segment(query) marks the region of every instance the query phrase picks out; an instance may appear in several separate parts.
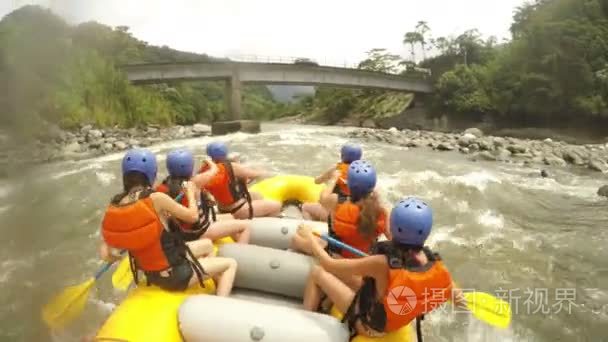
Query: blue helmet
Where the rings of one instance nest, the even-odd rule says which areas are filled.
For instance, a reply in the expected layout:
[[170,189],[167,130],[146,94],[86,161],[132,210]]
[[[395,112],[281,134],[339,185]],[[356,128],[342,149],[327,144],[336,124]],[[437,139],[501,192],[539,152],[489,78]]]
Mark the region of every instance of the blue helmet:
[[352,144],[346,144],[342,146],[341,151],[341,158],[343,163],[351,163],[356,160],[360,160],[362,156],[362,150],[360,146]]
[[123,176],[128,173],[135,171],[144,174],[151,185],[155,182],[157,173],[157,164],[156,157],[151,151],[144,149],[132,149],[127,152],[123,158],[122,163],[122,170]]
[[194,160],[193,156],[191,152],[187,150],[175,150],[170,152],[167,156],[166,162],[166,166],[170,176],[175,177],[185,177],[189,178],[192,176],[194,168]]
[[426,203],[419,199],[413,197],[409,197],[401,200],[396,204],[392,210],[390,217],[390,227],[393,241],[402,244],[417,246],[423,246],[431,231],[433,219],[432,209]]
[[377,179],[375,168],[368,162],[363,160],[356,160],[351,163],[348,170],[347,184],[354,202],[359,199],[370,193],[374,190]]
[[225,143],[217,141],[208,144],[206,150],[207,151],[207,155],[216,161],[220,161],[226,159],[228,153],[228,149]]

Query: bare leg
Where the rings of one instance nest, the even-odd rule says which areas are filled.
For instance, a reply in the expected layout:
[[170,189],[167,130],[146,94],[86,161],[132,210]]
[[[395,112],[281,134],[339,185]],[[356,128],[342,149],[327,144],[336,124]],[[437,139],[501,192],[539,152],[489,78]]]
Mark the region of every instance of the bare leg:
[[348,309],[355,296],[355,291],[353,290],[341,281],[337,277],[326,271],[322,267],[315,265],[312,269],[309,276],[305,290],[303,303],[305,310],[314,311],[318,308],[321,296],[321,291],[325,293],[331,300],[339,311],[346,312]]
[[305,219],[326,222],[329,214],[327,210],[319,203],[304,203],[302,206],[302,212]]
[[[252,203],[254,217],[275,217],[280,215],[281,209],[281,203],[277,201],[267,200],[253,200]],[[249,204],[247,203],[232,215],[237,219],[249,219]]]
[[217,215],[216,213],[216,221],[224,221],[233,220],[235,219],[232,214],[228,213],[222,214],[218,213]]
[[[231,258],[217,257],[213,257],[209,258],[205,258],[197,259],[207,274],[215,280],[216,280],[216,296],[229,296],[233,287],[237,266],[237,261]],[[190,281],[190,287],[199,281],[195,274]]]
[[206,232],[202,237],[214,241],[221,238],[229,236],[233,238],[237,243],[242,243],[246,244],[249,243],[250,236],[251,232],[250,229],[250,225],[251,221],[247,220],[225,220],[212,223]]
[[213,241],[207,238],[203,238],[198,240],[186,242],[187,246],[189,247],[193,254],[196,258],[205,257],[209,255],[213,252]]
[[260,193],[256,192],[250,192],[251,199],[254,200],[260,200],[264,199],[262,195]]

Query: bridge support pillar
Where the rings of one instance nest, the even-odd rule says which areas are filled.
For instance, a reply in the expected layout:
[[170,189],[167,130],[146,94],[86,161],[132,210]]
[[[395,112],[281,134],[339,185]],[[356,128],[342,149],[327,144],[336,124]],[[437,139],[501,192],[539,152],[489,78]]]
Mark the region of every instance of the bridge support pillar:
[[240,120],[241,114],[242,97],[241,90],[241,82],[237,71],[236,70],[232,72],[232,77],[228,80],[226,82],[225,92],[226,108],[227,113],[231,120]]
[[242,95],[241,90],[242,84],[240,80],[238,68],[232,69],[232,75],[226,82],[225,90],[226,110],[229,121],[221,121],[212,123],[212,135],[222,135],[234,132],[241,131],[249,133],[260,133],[260,122],[253,120],[241,120],[242,100]]

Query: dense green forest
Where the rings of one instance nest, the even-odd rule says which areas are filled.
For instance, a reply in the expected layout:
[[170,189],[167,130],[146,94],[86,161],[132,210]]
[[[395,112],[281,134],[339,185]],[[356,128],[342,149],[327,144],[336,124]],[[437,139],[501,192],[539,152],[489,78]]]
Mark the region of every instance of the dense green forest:
[[[412,51],[406,60],[380,49],[369,51],[369,58],[360,64],[360,68],[396,72],[401,65],[403,74],[412,74],[416,67],[430,69],[437,91],[428,105],[432,113],[472,121],[490,122],[499,127],[549,127],[578,126],[608,130],[608,1],[596,0],[536,0],[523,5],[515,10],[511,28],[512,38],[500,43],[493,37],[483,39],[481,33],[474,28],[454,37],[432,37],[428,23],[420,21],[413,31],[405,33],[402,43]],[[313,116],[321,113],[334,122],[348,116],[362,115],[374,117],[387,99],[395,96],[373,92],[338,89],[322,89],[315,98],[304,100],[299,111],[309,111]],[[403,110],[404,107],[383,106],[390,111]],[[413,60],[422,60],[414,65]]]
[[[435,107],[450,114],[479,118],[486,115],[497,122],[517,123],[522,126],[551,126],[608,123],[608,40],[608,2],[600,0],[536,0],[516,9],[511,29],[512,41],[498,46],[494,41],[482,41],[476,31],[471,31],[464,35],[464,42],[450,42],[443,48],[440,56],[421,63],[433,69],[434,65],[451,68],[439,77],[436,84]],[[466,53],[467,59],[466,65],[462,56]]]
[[[165,47],[150,46],[145,42],[134,38],[126,27],[113,28],[94,22],[83,23],[77,26],[71,26],[48,10],[35,6],[25,6],[4,17],[0,22],[0,124],[12,125],[34,131],[37,123],[47,121],[69,128],[88,123],[104,126],[135,126],[152,123],[162,125],[177,123],[186,124],[220,119],[225,115],[224,86],[223,82],[200,82],[167,84],[133,87],[117,69],[118,65],[132,63],[181,61],[208,61],[213,59],[205,55],[181,52]],[[267,88],[263,86],[247,86],[244,91],[244,114],[260,119],[270,119],[282,112],[282,105],[273,100]]]

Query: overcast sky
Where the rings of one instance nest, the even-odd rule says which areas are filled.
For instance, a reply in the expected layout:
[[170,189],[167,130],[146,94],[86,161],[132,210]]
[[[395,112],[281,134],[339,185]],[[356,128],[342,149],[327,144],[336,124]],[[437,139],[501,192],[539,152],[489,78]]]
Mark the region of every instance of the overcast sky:
[[427,21],[434,37],[456,35],[470,28],[477,28],[486,36],[494,35],[500,39],[509,37],[509,29],[514,9],[525,2],[524,0],[329,0],[108,0],[0,0],[0,17],[20,5],[34,3],[48,5],[71,22],[95,20],[111,26],[128,25],[135,36],[156,45],[167,45],[180,50],[206,53],[219,57],[241,54],[280,56],[299,56],[313,58],[322,63],[326,60],[332,64],[346,62],[355,63],[363,59],[364,52],[372,48],[386,48],[390,51],[404,56],[408,55],[401,42],[404,32],[413,29],[419,20]]

